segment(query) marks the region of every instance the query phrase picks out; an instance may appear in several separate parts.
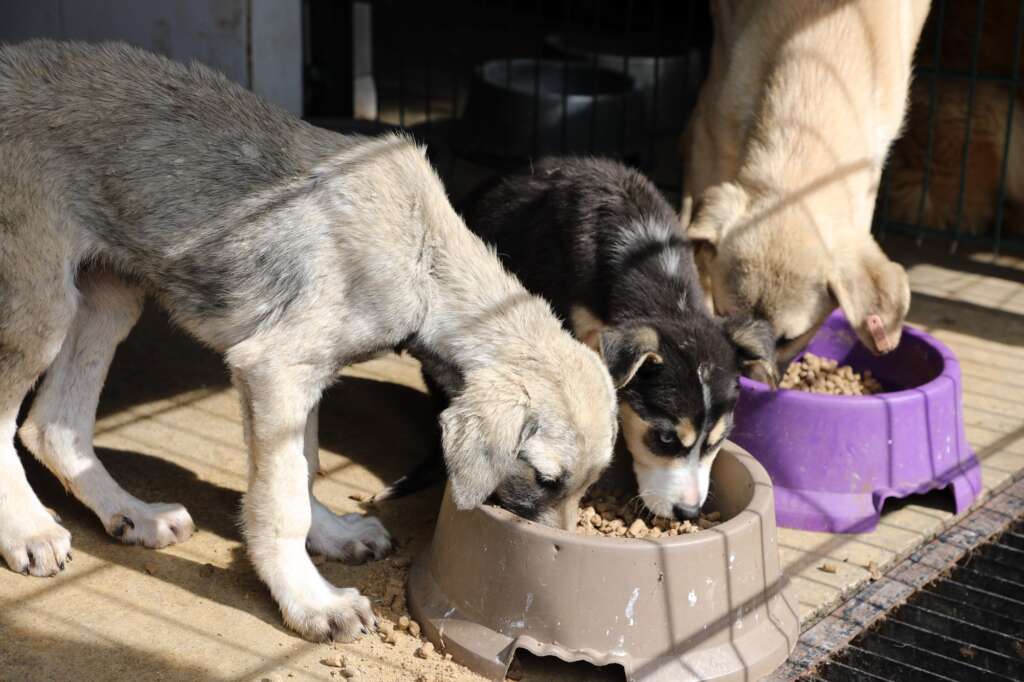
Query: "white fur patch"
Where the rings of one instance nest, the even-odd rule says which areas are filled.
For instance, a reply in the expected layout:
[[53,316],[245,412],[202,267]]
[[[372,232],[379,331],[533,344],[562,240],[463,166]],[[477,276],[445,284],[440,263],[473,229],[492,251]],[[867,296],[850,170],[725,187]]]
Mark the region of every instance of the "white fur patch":
[[645,506],[657,515],[673,519],[675,505],[688,506],[699,506],[706,496],[707,485],[702,486],[700,467],[694,464],[691,459],[663,458],[655,459],[633,452],[633,464],[638,483],[640,496]]
[[662,267],[666,273],[673,276],[679,273],[680,261],[680,256],[677,250],[673,248],[664,248],[659,255],[659,260]]
[[[619,234],[619,239],[612,243],[611,250],[616,257],[623,258],[632,250],[638,246],[652,242],[663,243],[667,244],[674,234],[676,229],[673,224],[666,224],[656,220],[647,220],[633,225],[632,230],[622,230]],[[677,257],[676,267],[678,267],[678,255]]]

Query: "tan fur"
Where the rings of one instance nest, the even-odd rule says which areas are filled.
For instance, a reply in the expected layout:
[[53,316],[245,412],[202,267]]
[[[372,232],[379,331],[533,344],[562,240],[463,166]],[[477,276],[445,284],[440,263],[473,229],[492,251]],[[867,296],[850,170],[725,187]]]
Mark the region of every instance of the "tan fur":
[[573,306],[570,312],[573,331],[575,337],[588,346],[597,352],[600,352],[600,332],[605,326],[603,322],[599,319],[589,310],[582,306]]
[[692,421],[688,418],[682,418],[677,424],[676,431],[682,445],[688,448],[692,446],[696,440],[697,434]]
[[650,451],[643,439],[650,425],[632,409],[625,401],[620,401],[619,406],[619,413],[622,431],[628,449],[633,456],[634,462],[654,468],[662,465],[662,458]]
[[[783,361],[797,352],[838,302],[866,345],[879,353],[896,346],[910,299],[906,273],[883,254],[869,233],[880,174],[890,143],[901,130],[914,48],[929,8],[927,0],[822,0],[767,3],[756,0],[721,0],[712,3],[716,34],[710,73],[683,141],[685,177],[682,222],[698,249],[697,262],[715,309],[722,313],[747,309],[768,319],[783,342],[778,351]],[[877,315],[885,331],[881,337],[869,331],[868,319]]]
[[709,434],[709,442],[716,445],[723,437],[728,426],[728,422],[725,416],[719,418]]

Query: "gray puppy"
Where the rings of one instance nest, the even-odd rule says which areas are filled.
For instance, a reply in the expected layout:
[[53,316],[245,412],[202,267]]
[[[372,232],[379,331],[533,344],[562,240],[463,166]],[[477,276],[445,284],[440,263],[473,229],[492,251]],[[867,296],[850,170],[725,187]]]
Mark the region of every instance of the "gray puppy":
[[145,294],[152,294],[193,336],[223,353],[241,397],[251,477],[243,508],[244,532],[253,564],[277,601],[287,624],[311,640],[351,636],[376,624],[369,602],[354,589],[338,589],[322,579],[305,547],[343,561],[382,556],[391,547],[388,534],[377,519],[335,515],[310,494],[318,459],[316,407],[323,389],[349,363],[404,346],[446,367],[453,400],[442,417],[443,443],[455,504],[467,509],[489,500],[508,505],[527,490],[536,519],[571,526],[578,497],[609,463],[617,426],[614,388],[598,356],[564,332],[544,301],[527,293],[456,215],[421,150],[404,137],[349,138],[308,126],[200,65],[183,66],[127,46],[43,42],[0,48],[0,413],[0,552],[12,570],[43,576],[55,574],[70,556],[70,536],[45,509],[27,483],[13,443],[19,405],[39,375],[47,373],[19,435],[27,447],[122,541],[158,547],[187,539],[194,526],[181,505],[146,504],[122,490],[98,461],[92,447],[96,402],[115,348],[136,322]]

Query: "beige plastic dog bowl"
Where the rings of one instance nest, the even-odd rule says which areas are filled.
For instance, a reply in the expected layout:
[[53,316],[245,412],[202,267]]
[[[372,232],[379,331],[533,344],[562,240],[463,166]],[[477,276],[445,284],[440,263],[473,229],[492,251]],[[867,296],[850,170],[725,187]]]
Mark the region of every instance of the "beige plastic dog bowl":
[[661,539],[633,539],[584,536],[536,524],[494,507],[459,512],[445,494],[431,548],[413,565],[409,585],[410,610],[436,647],[467,667],[494,680],[502,680],[518,648],[563,660],[622,665],[628,680],[677,682],[683,680],[755,680],[771,672],[785,660],[798,639],[799,624],[796,606],[779,565],[771,483],[764,469],[748,454],[729,442],[718,456],[712,474],[713,504],[726,520],[716,527],[690,535]]

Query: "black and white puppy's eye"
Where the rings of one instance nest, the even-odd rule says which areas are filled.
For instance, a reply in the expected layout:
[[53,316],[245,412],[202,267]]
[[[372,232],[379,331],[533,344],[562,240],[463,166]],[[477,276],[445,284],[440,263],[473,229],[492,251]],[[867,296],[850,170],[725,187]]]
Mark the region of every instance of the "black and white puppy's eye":
[[669,430],[659,430],[657,433],[657,437],[660,443],[667,445],[674,445],[677,441],[677,435],[675,431]]

